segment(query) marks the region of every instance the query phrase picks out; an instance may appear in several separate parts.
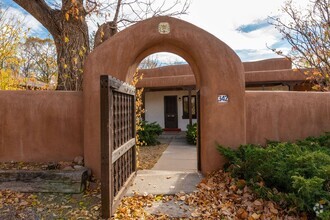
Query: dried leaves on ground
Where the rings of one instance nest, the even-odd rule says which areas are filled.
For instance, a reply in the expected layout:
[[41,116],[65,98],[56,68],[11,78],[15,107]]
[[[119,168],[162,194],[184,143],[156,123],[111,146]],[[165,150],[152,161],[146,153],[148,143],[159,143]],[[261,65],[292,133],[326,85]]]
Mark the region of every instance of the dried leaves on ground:
[[[113,219],[246,219],[250,220],[279,219],[307,219],[302,213],[296,213],[292,210],[284,209],[274,202],[265,200],[257,197],[247,185],[245,181],[232,178],[230,174],[221,170],[211,174],[202,181],[198,186],[197,191],[189,194],[181,193],[172,196],[154,195],[138,195],[124,198],[117,209]],[[101,200],[99,182],[91,182],[85,193],[81,194],[41,193],[21,193],[5,190],[0,191],[0,219],[102,219],[100,215]],[[147,169],[153,167],[164,150],[166,149],[167,145],[143,147],[140,152],[141,168]],[[154,203],[160,202],[178,206],[186,214],[179,218],[172,218],[173,213],[167,213],[160,211],[151,214],[147,210],[153,207]],[[46,164],[16,163],[7,163],[6,165],[0,164],[0,169],[7,169],[15,167],[22,169],[39,169]]]
[[247,185],[244,180],[237,180],[231,177],[229,173],[226,173],[221,170],[205,178],[198,186],[198,190],[195,192],[190,194],[180,193],[174,196],[148,195],[136,195],[133,197],[128,197],[123,200],[116,213],[115,218],[120,219],[139,219],[140,216],[143,219],[177,219],[179,218],[171,218],[167,213],[151,214],[145,211],[146,207],[150,207],[155,202],[160,200],[164,202],[172,201],[179,205],[181,201],[185,203],[185,210],[188,204],[188,208],[187,212],[191,213],[189,217],[181,217],[180,219],[243,219],[254,220],[258,219],[262,220],[267,219],[307,219],[303,214],[293,212],[293,210],[284,209],[272,201],[268,201],[257,197]]
[[0,191],[0,219],[8,219],[12,220],[17,219],[45,219],[49,220],[56,219],[100,219],[100,192],[99,183],[92,183],[92,186],[88,187],[88,190],[81,194],[46,193],[22,193],[6,190]]
[[[180,219],[169,217],[168,213],[159,212],[155,214],[151,214],[146,211],[146,207],[152,207],[154,202],[159,202],[175,204],[187,212],[187,216],[179,218],[182,219],[246,219],[251,220],[262,219],[307,219],[304,215],[300,215],[291,210],[283,209],[273,202],[257,198],[243,180],[238,180],[234,179],[227,173],[220,170],[205,178],[198,186],[198,190],[192,194],[179,193],[173,196],[153,195],[138,195],[124,198],[119,206],[113,219]],[[0,219],[101,219],[100,212],[100,183],[93,183],[84,194],[72,194],[74,195],[55,193],[20,193],[9,191],[0,191]]]
[[139,169],[152,169],[155,164],[156,164],[158,160],[161,156],[168,146],[168,144],[158,144],[160,145],[152,146],[143,146],[139,148],[139,154],[138,152],[139,162]]

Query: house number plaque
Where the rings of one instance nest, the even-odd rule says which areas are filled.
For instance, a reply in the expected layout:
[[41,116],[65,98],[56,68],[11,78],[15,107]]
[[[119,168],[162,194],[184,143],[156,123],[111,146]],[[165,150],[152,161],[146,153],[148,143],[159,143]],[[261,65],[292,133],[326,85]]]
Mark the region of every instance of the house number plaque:
[[161,22],[160,24],[159,22],[158,29],[159,33],[162,34],[169,34],[170,32],[170,26],[168,22]]
[[221,103],[226,103],[230,100],[229,99],[228,95],[219,95],[218,98],[218,102]]

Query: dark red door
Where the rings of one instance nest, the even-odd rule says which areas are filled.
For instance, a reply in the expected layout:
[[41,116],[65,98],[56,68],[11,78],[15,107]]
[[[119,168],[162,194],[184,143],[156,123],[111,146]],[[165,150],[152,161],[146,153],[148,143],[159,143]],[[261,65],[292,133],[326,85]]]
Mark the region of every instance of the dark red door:
[[177,96],[165,96],[164,98],[164,102],[165,108],[164,106],[165,114],[165,128],[178,128],[178,122],[177,103]]

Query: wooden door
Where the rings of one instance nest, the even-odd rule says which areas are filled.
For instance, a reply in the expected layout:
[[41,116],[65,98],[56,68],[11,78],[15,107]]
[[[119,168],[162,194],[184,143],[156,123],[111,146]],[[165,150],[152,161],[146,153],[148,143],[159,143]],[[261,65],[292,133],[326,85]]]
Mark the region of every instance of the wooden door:
[[178,128],[178,119],[177,100],[177,96],[165,96],[164,99],[165,124],[165,128]]

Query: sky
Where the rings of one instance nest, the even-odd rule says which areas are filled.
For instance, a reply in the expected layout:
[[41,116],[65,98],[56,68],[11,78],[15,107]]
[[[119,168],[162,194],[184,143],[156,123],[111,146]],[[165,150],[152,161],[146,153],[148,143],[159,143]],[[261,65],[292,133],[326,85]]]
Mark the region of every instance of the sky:
[[[282,17],[281,8],[284,4],[285,0],[193,0],[188,11],[189,14],[179,17],[209,32],[224,42],[234,50],[238,54],[242,61],[252,61],[276,57],[279,57],[268,48],[276,48],[285,51],[289,50],[289,45],[281,39],[281,36],[275,28],[267,22],[270,16],[277,16]],[[17,16],[25,17],[26,25],[31,28],[31,35],[37,35],[43,38],[49,36],[45,28],[30,15],[22,10],[11,0],[1,0],[5,5],[10,7],[10,11]],[[167,53],[162,53],[158,55],[158,59],[169,60],[171,59],[177,61],[180,59],[173,56],[170,59]],[[293,0],[302,8],[306,7],[308,0]]]

